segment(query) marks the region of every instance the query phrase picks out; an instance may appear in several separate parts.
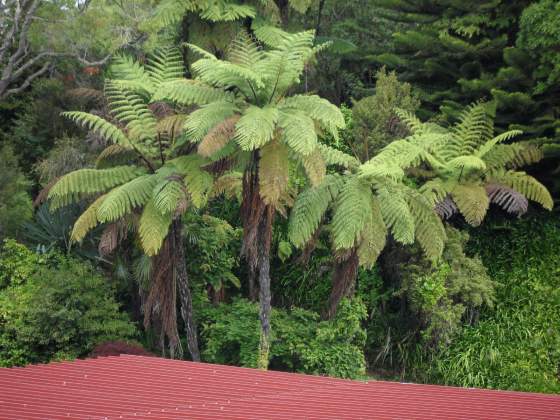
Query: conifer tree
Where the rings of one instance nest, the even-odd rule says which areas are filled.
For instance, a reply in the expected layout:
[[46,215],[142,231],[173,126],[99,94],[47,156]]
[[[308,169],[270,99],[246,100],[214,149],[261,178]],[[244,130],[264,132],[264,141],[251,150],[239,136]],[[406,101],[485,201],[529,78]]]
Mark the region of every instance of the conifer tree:
[[396,22],[408,22],[410,28],[393,33],[394,47],[391,52],[379,51],[377,58],[378,62],[396,70],[402,78],[420,89],[424,107],[419,115],[424,118],[435,115],[440,110],[448,121],[455,122],[464,106],[481,98],[497,101],[496,127],[500,131],[519,129],[523,131],[526,137],[558,139],[558,116],[560,112],[560,97],[557,83],[560,72],[560,62],[554,60],[553,45],[557,45],[557,28],[558,3],[554,1],[533,1],[480,0],[469,2],[462,2],[454,0],[417,2],[409,0],[376,0],[376,4],[384,8],[386,17]]

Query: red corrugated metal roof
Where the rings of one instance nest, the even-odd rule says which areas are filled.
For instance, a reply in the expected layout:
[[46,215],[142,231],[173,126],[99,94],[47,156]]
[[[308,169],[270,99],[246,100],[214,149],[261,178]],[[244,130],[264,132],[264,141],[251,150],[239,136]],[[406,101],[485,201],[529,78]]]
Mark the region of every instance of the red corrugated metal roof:
[[65,419],[162,419],[412,419],[560,419],[560,396],[540,394],[484,390],[376,381],[363,382],[296,374],[181,361],[150,357],[123,355],[121,356],[28,366],[23,368],[0,368],[0,420]]

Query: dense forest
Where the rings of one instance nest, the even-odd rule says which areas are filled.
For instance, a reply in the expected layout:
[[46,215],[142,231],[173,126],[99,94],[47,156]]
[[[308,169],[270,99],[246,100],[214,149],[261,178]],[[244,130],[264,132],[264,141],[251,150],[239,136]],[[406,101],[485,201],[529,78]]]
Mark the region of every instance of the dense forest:
[[560,196],[560,4],[557,0],[360,0],[0,0],[0,367],[92,356],[116,349],[181,359],[358,379],[368,378],[553,393],[560,393],[560,222],[554,203]]

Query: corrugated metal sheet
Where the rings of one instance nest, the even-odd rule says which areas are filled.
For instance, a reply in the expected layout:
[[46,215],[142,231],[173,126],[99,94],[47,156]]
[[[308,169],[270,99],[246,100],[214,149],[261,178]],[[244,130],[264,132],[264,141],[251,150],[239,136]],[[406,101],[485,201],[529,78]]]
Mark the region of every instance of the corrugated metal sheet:
[[412,419],[560,419],[560,396],[539,394],[471,389],[375,381],[363,382],[287,373],[172,360],[152,357],[123,355],[119,356],[31,366],[20,368],[0,369],[0,420],[65,419],[162,419]]

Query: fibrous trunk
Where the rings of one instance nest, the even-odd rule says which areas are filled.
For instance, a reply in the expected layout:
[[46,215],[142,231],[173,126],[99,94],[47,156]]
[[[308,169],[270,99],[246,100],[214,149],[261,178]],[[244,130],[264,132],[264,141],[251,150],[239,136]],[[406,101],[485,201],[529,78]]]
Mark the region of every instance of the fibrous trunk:
[[273,207],[264,203],[260,195],[258,177],[258,154],[254,153],[251,164],[245,172],[243,180],[243,195],[242,214],[244,230],[242,253],[249,265],[250,277],[249,289],[251,294],[256,294],[254,281],[258,277],[261,331],[258,368],[267,369],[269,356],[271,327],[270,323],[271,311],[270,268],[270,251],[272,235],[272,225],[275,211]]
[[186,261],[184,253],[184,245],[181,231],[182,225],[180,220],[175,220],[173,224],[172,232],[174,236],[175,258],[176,258],[175,271],[175,276],[179,293],[181,311],[181,315],[185,326],[187,339],[187,345],[193,361],[200,362],[200,354],[198,344],[196,326],[193,317],[193,312],[191,291],[189,285],[186,267]]
[[196,330],[193,318],[191,291],[189,287],[183,243],[181,232],[182,226],[180,220],[174,221],[158,255],[154,257],[154,263],[152,267],[151,285],[149,293],[144,304],[144,323],[147,328],[150,324],[153,316],[157,316],[161,322],[161,331],[166,336],[169,343],[170,355],[172,359],[176,354],[181,357],[182,353],[177,326],[177,290],[179,290],[180,307],[186,330],[188,348],[193,361],[200,361]]
[[339,304],[342,299],[351,295],[354,291],[359,265],[359,258],[356,249],[353,249],[339,261],[337,261],[332,277],[332,289],[325,309],[322,314],[322,319],[331,319],[335,316]]

